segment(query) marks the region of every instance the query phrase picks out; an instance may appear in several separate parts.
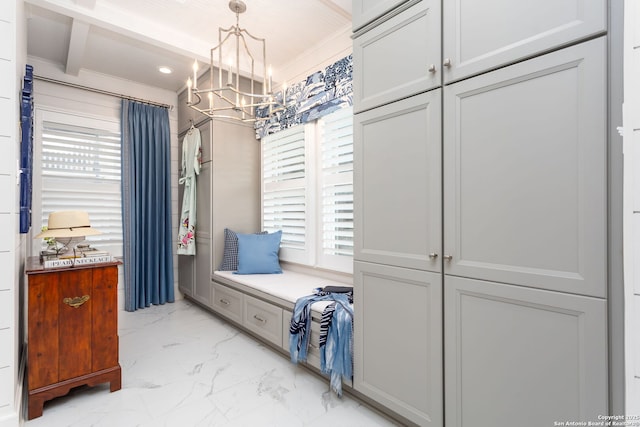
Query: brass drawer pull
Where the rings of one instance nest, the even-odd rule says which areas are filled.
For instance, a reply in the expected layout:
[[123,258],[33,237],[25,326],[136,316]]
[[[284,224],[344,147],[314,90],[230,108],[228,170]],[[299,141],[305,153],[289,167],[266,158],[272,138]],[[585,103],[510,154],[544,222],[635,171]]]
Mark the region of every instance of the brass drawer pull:
[[70,297],[68,297],[63,299],[63,302],[71,307],[76,308],[76,309],[82,305],[90,299],[90,295],[85,295],[81,297],[68,298]]
[[252,317],[260,322],[265,323],[266,323],[266,320],[262,318],[256,314]]

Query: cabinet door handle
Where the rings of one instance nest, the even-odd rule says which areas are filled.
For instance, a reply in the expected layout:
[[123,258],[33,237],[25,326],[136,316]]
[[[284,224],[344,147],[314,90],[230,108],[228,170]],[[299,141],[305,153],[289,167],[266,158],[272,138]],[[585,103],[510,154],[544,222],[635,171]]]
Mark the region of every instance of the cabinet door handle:
[[90,295],[85,295],[81,297],[75,297],[71,298],[67,297],[63,299],[63,303],[67,304],[69,306],[77,309],[78,308],[90,299]]
[[230,303],[230,302],[224,299],[219,299],[219,302],[223,304],[224,305],[229,305]]
[[434,64],[430,64],[428,68],[428,72],[433,73],[437,72],[436,71],[436,66]]
[[256,314],[252,317],[260,322],[265,323],[266,323],[266,320],[262,318]]
[[443,256],[444,260],[449,261],[451,261],[453,257],[452,255],[445,255]]
[[431,259],[436,259],[438,256],[438,254],[436,253],[429,253],[428,257]]
[[449,58],[445,58],[445,60],[443,62],[443,66],[447,67],[447,68],[451,67],[452,63],[451,64],[451,59]]

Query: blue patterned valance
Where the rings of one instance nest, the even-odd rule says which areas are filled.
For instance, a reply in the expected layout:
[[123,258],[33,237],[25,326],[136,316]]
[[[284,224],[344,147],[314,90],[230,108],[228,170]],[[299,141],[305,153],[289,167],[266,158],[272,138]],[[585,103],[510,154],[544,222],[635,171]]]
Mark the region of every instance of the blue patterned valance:
[[[286,92],[287,101],[289,105],[285,111],[277,113],[270,119],[256,124],[256,138],[260,139],[265,136],[296,125],[312,121],[337,110],[352,105],[353,95],[352,73],[353,69],[352,54],[326,67],[324,71],[319,71],[307,77],[306,81],[299,83],[288,88]],[[268,111],[257,109],[256,113],[257,117],[266,117]],[[281,93],[277,93],[276,97],[281,101]]]

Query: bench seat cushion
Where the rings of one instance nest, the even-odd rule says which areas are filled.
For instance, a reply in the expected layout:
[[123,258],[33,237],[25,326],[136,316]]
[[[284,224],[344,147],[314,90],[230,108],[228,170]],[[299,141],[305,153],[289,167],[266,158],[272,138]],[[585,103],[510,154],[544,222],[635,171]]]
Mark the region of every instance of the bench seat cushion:
[[[260,274],[242,275],[234,274],[230,271],[214,271],[214,281],[217,275],[229,281],[236,282],[294,304],[298,298],[314,293],[314,288],[321,288],[328,285],[335,286],[351,286],[348,284],[315,276],[291,271],[283,269],[283,274]],[[326,302],[319,302],[313,305],[313,311],[321,311],[330,303]]]

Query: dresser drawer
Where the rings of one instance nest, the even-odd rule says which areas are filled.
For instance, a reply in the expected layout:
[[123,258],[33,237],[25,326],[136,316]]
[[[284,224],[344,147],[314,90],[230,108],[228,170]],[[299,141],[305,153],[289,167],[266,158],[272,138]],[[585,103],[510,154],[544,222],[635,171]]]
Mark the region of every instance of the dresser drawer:
[[243,303],[243,294],[237,291],[220,284],[213,282],[213,302],[212,307],[214,311],[238,323],[242,323]]
[[244,313],[243,326],[264,339],[278,346],[282,346],[282,309],[250,296],[245,295],[244,302]]

